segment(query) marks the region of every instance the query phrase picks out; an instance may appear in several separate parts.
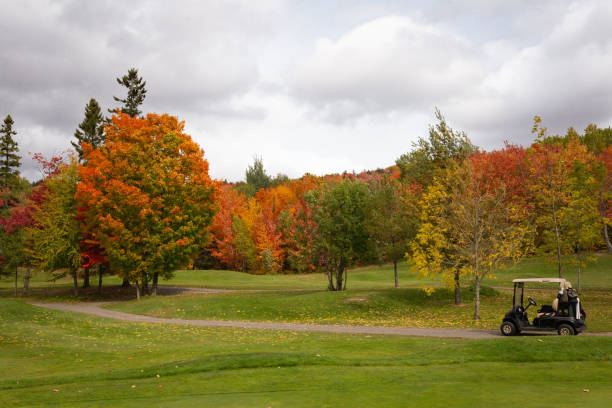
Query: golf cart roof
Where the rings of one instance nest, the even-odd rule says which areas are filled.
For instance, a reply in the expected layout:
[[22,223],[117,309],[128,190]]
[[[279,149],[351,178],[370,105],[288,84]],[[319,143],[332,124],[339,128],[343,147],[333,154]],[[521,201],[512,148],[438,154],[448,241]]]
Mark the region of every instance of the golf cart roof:
[[512,281],[513,283],[530,282],[552,283],[565,283],[566,281],[565,279],[561,278],[526,278],[522,279],[515,279]]

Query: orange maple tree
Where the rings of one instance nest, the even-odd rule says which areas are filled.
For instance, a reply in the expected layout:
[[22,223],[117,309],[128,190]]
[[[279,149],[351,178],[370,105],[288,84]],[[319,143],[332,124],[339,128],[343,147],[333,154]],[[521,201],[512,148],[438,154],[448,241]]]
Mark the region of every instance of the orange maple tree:
[[112,120],[112,124],[106,127],[106,144],[96,149],[83,143],[84,163],[79,170],[80,181],[76,194],[81,214],[94,238],[104,250],[113,270],[136,284],[140,296],[139,282],[146,289],[148,281],[152,280],[154,294],[159,276],[169,278],[174,270],[190,263],[207,241],[208,228],[215,212],[215,199],[218,189],[218,183],[210,179],[203,150],[183,131],[185,125],[175,117],[167,115],[148,114],[145,118],[134,118],[119,112]]

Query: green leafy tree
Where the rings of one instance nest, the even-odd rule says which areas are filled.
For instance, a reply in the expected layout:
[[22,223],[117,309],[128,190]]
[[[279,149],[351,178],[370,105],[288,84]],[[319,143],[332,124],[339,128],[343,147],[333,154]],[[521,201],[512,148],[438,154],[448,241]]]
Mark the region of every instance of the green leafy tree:
[[566,239],[563,246],[564,252],[574,256],[574,263],[577,267],[578,282],[577,289],[579,294],[581,290],[581,273],[587,261],[592,260],[585,252],[593,249],[601,239],[600,232],[600,222],[597,195],[603,174],[596,163],[585,163],[576,161],[567,181],[568,197],[567,205],[559,210],[560,227]]
[[434,177],[437,171],[443,170],[456,160],[460,160],[465,158],[477,150],[463,131],[455,131],[449,126],[440,111],[436,108],[435,114],[438,124],[429,127],[429,135],[427,139],[421,138],[413,145],[414,150],[399,157],[396,162],[401,172],[401,178],[412,183],[416,183],[425,188],[432,183]]
[[53,272],[66,269],[73,278],[74,294],[78,295],[77,273],[81,264],[81,255],[79,225],[77,218],[77,204],[75,198],[78,178],[77,169],[78,164],[76,157],[72,157],[70,163],[60,167],[60,172],[45,178],[45,185],[47,189],[45,193],[45,198],[33,213],[33,226],[26,229],[33,245],[32,253],[36,265],[43,270]]
[[608,127],[603,129],[598,127],[594,124],[589,124],[585,129],[583,134],[580,138],[581,142],[588,148],[590,152],[599,153],[611,145],[612,145],[612,128]]
[[411,199],[413,195],[404,190],[401,185],[387,177],[385,177],[370,184],[372,198],[371,215],[368,224],[368,229],[371,235],[378,253],[382,259],[393,263],[395,287],[399,287],[397,264],[405,255],[408,242],[416,234],[417,224],[415,215],[416,209]]
[[233,243],[242,261],[243,271],[245,272],[254,268],[255,268],[257,260],[256,258],[257,252],[256,248],[247,224],[240,216],[234,216],[232,223],[232,231],[234,236]]
[[329,285],[329,290],[336,291],[345,290],[348,276],[347,269],[360,259],[364,258],[371,252],[370,237],[367,226],[370,212],[370,200],[369,191],[366,184],[358,181],[346,180],[333,186],[326,187],[319,191],[312,191],[306,194],[306,199],[312,211],[314,220],[317,226],[318,245],[325,258],[325,263]]
[[11,116],[7,115],[0,130],[0,178],[3,184],[3,207],[5,211],[8,209],[9,193],[11,185],[19,175],[20,157],[18,154],[18,144],[12,137],[18,133],[13,130],[14,121]]
[[85,109],[85,117],[76,130],[74,136],[76,141],[71,142],[72,145],[77,152],[79,161],[82,162],[83,158],[82,143],[86,142],[94,148],[96,148],[104,143],[104,121],[99,104],[93,97],[86,106]]
[[245,172],[246,183],[237,185],[237,190],[242,193],[247,197],[252,197],[261,189],[266,189],[272,186],[273,179],[267,174],[264,168],[263,162],[261,157],[255,156],[253,164],[248,166]]
[[[145,89],[146,81],[143,81],[142,77],[138,77],[138,70],[135,68],[130,68],[127,74],[122,77],[116,79],[119,85],[126,87],[128,91],[126,98],[122,99],[118,97],[113,97],[116,102],[119,102],[124,105],[118,109],[123,113],[133,117],[137,117],[142,113],[139,109],[143,102],[146,96],[147,90]],[[116,110],[108,110],[112,114],[116,113]]]
[[271,187],[276,187],[283,184],[290,182],[289,176],[286,176],[288,175],[282,173],[278,173],[271,181]]

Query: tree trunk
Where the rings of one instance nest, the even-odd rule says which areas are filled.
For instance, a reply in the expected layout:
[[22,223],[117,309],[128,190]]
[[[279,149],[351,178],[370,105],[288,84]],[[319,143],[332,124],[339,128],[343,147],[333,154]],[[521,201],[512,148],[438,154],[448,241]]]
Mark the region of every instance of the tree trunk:
[[553,218],[555,235],[555,240],[557,252],[558,274],[558,278],[562,278],[562,268],[561,255],[560,238],[560,234],[556,211],[556,203],[554,197],[552,199],[551,206]]
[[15,274],[14,291],[14,296],[17,297],[18,289],[18,269],[19,268],[15,267]]
[[581,257],[578,251],[577,254],[578,261],[577,280],[577,294],[580,295],[581,289]]
[[606,245],[609,252],[612,253],[612,244],[610,241],[609,233],[608,232],[608,226],[605,222],[603,225],[603,234]]
[[455,271],[454,276],[455,285],[454,290],[455,305],[460,305],[461,303],[460,284],[459,277],[460,279],[459,272],[460,271]]
[[148,282],[148,278],[146,274],[143,274],[142,283],[142,294],[145,295],[150,295]]
[[480,320],[479,312],[480,306],[480,281],[477,277],[475,280],[475,310],[473,319],[476,320]]
[[90,287],[90,268],[85,268],[84,271],[84,275],[83,288],[87,288]]
[[152,297],[157,295],[158,279],[158,272],[154,272],[151,290]]
[[326,269],[328,280],[328,290],[333,291],[335,291],[333,276],[333,272],[330,268],[329,270],[329,264]]
[[602,221],[603,225],[603,235],[605,243],[609,252],[612,253],[612,242],[611,244],[608,231],[608,227],[605,221],[606,217],[606,207],[603,195],[604,191],[600,188],[599,197],[599,205],[600,217]]
[[99,277],[98,286],[98,294],[101,294],[102,292],[103,275],[104,271],[104,267],[102,264],[98,264],[98,273]]
[[346,290],[346,281],[347,275],[346,270],[344,265],[344,261],[340,261],[337,267],[328,269],[329,291],[339,291]]
[[336,291],[341,291],[343,287],[344,267],[341,262],[336,272]]
[[395,284],[395,288],[399,288],[398,274],[397,267],[397,261],[394,260],[393,262],[394,266],[394,274]]
[[26,270],[26,275],[25,273],[24,280],[23,295],[26,295],[29,288],[29,284],[31,269],[29,265]]
[[138,280],[135,285],[136,289],[137,300],[140,300],[140,286]]
[[74,295],[77,296],[78,296],[78,288],[77,271],[76,269],[72,271],[74,288]]
[[124,278],[123,277],[122,287],[125,288],[129,288],[131,286],[128,279]]

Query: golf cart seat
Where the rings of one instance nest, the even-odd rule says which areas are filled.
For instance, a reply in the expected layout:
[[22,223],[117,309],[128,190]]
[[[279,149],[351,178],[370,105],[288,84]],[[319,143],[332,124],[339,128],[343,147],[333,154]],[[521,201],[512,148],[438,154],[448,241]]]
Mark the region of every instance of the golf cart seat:
[[544,305],[538,310],[537,317],[549,317],[554,316],[558,311],[559,298],[555,298],[552,303],[552,306],[546,305]]

